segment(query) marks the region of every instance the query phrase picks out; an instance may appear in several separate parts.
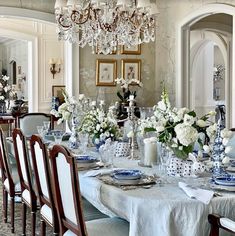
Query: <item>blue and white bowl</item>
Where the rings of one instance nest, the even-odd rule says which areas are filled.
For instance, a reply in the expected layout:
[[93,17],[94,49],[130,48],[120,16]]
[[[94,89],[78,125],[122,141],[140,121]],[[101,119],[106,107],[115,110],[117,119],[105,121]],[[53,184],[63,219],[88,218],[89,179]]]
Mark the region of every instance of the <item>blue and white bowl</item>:
[[138,170],[118,170],[114,172],[113,176],[115,179],[122,180],[136,180],[141,178],[142,174],[142,172]]
[[216,180],[214,180],[216,184],[220,185],[229,186],[235,186],[235,177],[231,177],[233,176],[229,177],[218,177],[214,179]]
[[75,157],[77,162],[80,163],[92,163],[97,162],[97,158],[87,155],[76,155]]

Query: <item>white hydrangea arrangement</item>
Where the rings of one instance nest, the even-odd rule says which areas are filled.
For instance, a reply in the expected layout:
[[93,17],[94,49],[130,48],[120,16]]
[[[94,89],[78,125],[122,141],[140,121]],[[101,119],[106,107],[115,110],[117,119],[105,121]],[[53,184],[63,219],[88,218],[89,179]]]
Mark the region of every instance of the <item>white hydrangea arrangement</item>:
[[[174,107],[172,109],[169,99],[168,95],[164,87],[161,97],[161,101],[154,107],[154,115],[144,120],[140,120],[140,130],[143,132],[155,131],[159,142],[163,143],[174,152],[176,156],[185,159],[187,158],[189,153],[193,152],[194,146],[197,141],[202,150],[204,142],[202,141],[200,133],[204,133],[207,140],[212,140],[215,138],[216,128],[217,126],[211,120],[212,117],[216,115],[214,111],[212,111],[200,118],[197,117],[195,112],[191,111],[186,108],[182,108],[178,109]],[[206,150],[206,145],[204,147]]]
[[58,111],[54,109],[49,112],[55,116],[55,117],[59,117],[59,119],[56,123],[60,124],[64,121],[68,121],[71,120],[73,112],[74,112],[74,108],[76,105],[76,109],[82,111],[85,102],[85,98],[84,94],[79,94],[78,98],[78,102],[74,97],[69,97],[65,90],[63,93],[65,102],[58,107]]
[[82,121],[82,123],[80,129],[81,132],[88,133],[91,137],[93,141],[95,144],[99,144],[100,142],[104,141],[109,138],[113,139],[118,139],[121,135],[120,129],[118,125],[116,120],[115,120],[110,112],[109,111],[107,115],[102,109],[98,108],[94,108],[86,113]]

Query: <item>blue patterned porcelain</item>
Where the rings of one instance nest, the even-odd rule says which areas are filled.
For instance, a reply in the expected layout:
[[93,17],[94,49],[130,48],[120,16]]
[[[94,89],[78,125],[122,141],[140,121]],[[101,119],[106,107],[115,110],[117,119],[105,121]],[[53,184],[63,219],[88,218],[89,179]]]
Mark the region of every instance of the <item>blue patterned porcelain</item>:
[[214,179],[214,182],[219,185],[231,186],[235,186],[235,177],[229,176],[231,177],[218,177]]
[[76,161],[79,163],[92,163],[97,161],[97,158],[91,156],[85,155],[77,155],[76,157]]
[[118,170],[114,172],[113,176],[115,179],[122,180],[131,180],[140,179],[142,175],[142,172],[138,170]]

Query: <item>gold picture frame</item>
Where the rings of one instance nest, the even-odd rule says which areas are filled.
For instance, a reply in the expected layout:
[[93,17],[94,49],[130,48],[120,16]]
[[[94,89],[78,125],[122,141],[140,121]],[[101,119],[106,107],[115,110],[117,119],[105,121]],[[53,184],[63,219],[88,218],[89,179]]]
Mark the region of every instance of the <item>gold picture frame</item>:
[[140,55],[141,53],[141,45],[139,45],[133,46],[129,48],[124,45],[125,46],[121,46],[121,54],[137,55]]
[[117,77],[117,60],[111,59],[97,59],[96,64],[96,86],[115,86],[115,80]]
[[53,85],[52,88],[52,96],[54,97],[58,97],[60,105],[65,102],[63,94],[64,89],[65,91],[65,86],[63,85]]
[[122,78],[127,79],[136,79],[140,81],[141,81],[141,60],[139,59],[123,59],[122,62]]

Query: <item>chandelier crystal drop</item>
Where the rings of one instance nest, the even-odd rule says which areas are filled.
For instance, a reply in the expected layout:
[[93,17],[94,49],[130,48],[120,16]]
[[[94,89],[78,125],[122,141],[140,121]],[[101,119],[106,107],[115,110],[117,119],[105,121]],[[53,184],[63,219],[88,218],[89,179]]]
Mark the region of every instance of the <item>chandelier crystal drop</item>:
[[150,0],[80,0],[56,0],[55,7],[55,11],[57,26],[57,31],[59,40],[67,40],[72,43],[76,43],[81,47],[88,45],[92,47],[92,52],[100,54],[101,53],[106,55],[116,51],[118,46],[124,45],[128,47],[135,46],[144,43],[148,43],[155,40],[156,17],[159,12],[155,3],[150,3]]

